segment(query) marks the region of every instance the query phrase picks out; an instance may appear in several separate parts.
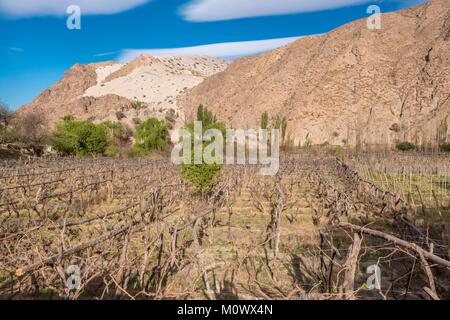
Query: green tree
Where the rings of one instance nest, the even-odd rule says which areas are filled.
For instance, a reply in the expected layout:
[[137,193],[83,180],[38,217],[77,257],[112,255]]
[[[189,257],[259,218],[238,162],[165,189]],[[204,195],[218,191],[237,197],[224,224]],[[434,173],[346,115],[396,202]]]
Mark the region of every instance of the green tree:
[[414,150],[416,149],[416,145],[412,144],[414,143],[406,142],[396,143],[396,149],[402,151],[409,151]]
[[439,146],[439,150],[443,152],[450,153],[450,143],[444,143]]
[[284,145],[286,137],[287,127],[287,121],[286,117],[282,117],[279,115],[275,118],[274,127],[275,129],[279,129],[281,132],[281,143]]
[[136,131],[135,137],[136,141],[136,145],[140,148],[149,152],[153,150],[160,150],[164,149],[167,145],[169,141],[169,133],[166,125],[162,122],[155,118],[150,118],[144,122],[139,125]]
[[108,145],[108,139],[106,127],[103,124],[97,125],[92,122],[87,120],[83,121],[77,121],[70,117],[65,117],[63,121],[57,125],[52,138],[51,139],[51,144],[54,149],[55,150],[62,155],[75,155],[82,156],[98,154],[104,154]]
[[438,145],[445,144],[447,140],[448,132],[448,123],[447,125],[448,116],[441,121],[438,127],[437,134],[437,141]]
[[266,129],[268,128],[268,124],[269,120],[268,113],[266,111],[261,114],[261,129]]
[[[210,164],[206,163],[202,156],[202,164],[194,164],[194,152],[191,153],[191,164],[186,164],[181,166],[181,174],[183,178],[192,183],[194,191],[195,192],[203,196],[209,194],[215,182],[216,177],[218,176],[222,168],[222,164]],[[223,123],[217,122],[216,117],[209,111],[201,105],[200,105],[197,112],[197,121],[202,121],[202,129],[203,133],[211,129],[216,129],[221,131],[225,137],[225,127]],[[191,134],[192,137],[194,133],[194,123],[192,122],[185,127]],[[215,141],[203,142],[203,147],[208,144]],[[191,150],[194,150],[194,141],[192,140],[192,145]]]
[[203,125],[203,127],[207,127],[218,122],[214,114],[207,109],[207,107],[202,106],[204,105],[199,105],[198,109],[197,110],[197,121],[201,121]]
[[6,128],[7,124],[7,120],[10,116],[11,112],[6,104],[1,101],[0,102],[0,127]]

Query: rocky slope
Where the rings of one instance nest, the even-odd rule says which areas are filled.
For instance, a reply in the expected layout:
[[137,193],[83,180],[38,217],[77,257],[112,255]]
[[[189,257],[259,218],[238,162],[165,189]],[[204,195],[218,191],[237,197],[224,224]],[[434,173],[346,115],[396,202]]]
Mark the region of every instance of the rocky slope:
[[141,121],[153,116],[164,118],[168,115],[176,120],[176,125],[180,125],[184,119],[182,110],[177,106],[177,98],[183,91],[200,83],[206,78],[225,69],[229,62],[207,57],[153,57],[143,55],[126,64],[111,62],[106,62],[83,65],[77,64],[67,71],[59,82],[43,92],[31,103],[22,107],[15,114],[19,116],[28,112],[38,112],[46,116],[50,128],[65,115],[72,115],[79,119],[90,119],[95,121],[118,120],[132,127]]
[[220,119],[237,128],[258,127],[261,113],[267,111],[271,117],[286,116],[288,120],[288,134],[295,144],[307,142],[356,145],[361,144],[392,144],[398,141],[409,140],[418,143],[436,142],[437,129],[450,125],[450,2],[446,0],[433,0],[427,4],[396,12],[381,15],[381,30],[368,30],[366,18],[347,24],[325,35],[303,38],[292,44],[259,56],[241,59],[233,63],[223,72],[214,75],[194,88],[189,90],[181,97],[180,102],[188,116],[192,118],[199,103],[206,105],[216,113]]

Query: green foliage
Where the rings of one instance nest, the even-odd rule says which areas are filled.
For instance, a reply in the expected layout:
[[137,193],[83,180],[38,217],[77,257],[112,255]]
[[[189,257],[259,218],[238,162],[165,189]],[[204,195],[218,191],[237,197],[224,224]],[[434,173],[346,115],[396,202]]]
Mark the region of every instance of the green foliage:
[[88,120],[82,121],[77,121],[72,118],[66,118],[61,123],[57,124],[55,131],[51,140],[51,144],[54,150],[63,155],[73,155],[82,156],[98,154],[104,154],[108,145],[108,140],[107,127],[103,124],[97,125]]
[[141,101],[136,100],[131,103],[131,107],[136,110],[138,110],[143,109],[147,107],[147,104],[146,103]]
[[343,146],[327,146],[326,149],[326,153],[330,155],[334,156],[340,159],[340,160],[344,160],[345,158],[346,152]]
[[[192,183],[194,191],[195,192],[202,195],[206,195],[211,192],[211,190],[214,185],[216,177],[218,176],[223,166],[219,164],[209,164],[205,163],[202,157],[202,164],[194,164],[194,152],[191,153],[191,164],[183,165],[181,167],[181,174],[183,178]],[[207,108],[200,105],[197,112],[197,121],[202,121],[202,129],[203,133],[210,129],[219,129],[224,135],[226,130],[224,124],[217,121],[215,116]],[[192,122],[187,124],[185,128],[190,131],[192,136],[194,132],[194,123]],[[208,144],[214,141],[203,143],[203,147]],[[192,141],[192,150],[194,150],[194,141]]]
[[119,148],[115,145],[109,145],[105,150],[104,155],[108,157],[116,157],[119,153]]
[[414,150],[416,149],[416,145],[412,144],[414,143],[406,142],[396,143],[396,149],[402,151],[409,151]]
[[393,131],[397,133],[401,131],[401,128],[399,124],[397,123],[393,123],[395,124],[392,124],[390,128],[388,129],[392,131]]
[[175,110],[171,108],[166,112],[165,119],[166,124],[169,129],[173,129],[174,125],[175,125],[177,116],[176,117]]
[[114,122],[109,121],[99,124],[104,127],[107,133],[108,141],[108,145],[113,145],[118,146],[118,145],[126,143],[131,135],[132,134],[130,129],[121,123],[119,122]]
[[279,115],[275,118],[274,127],[275,129],[279,129],[281,132],[281,140],[283,145],[284,145],[286,136],[287,122],[287,121],[286,117],[282,117]]
[[201,121],[203,125],[204,128],[216,123],[217,123],[217,120],[215,116],[212,112],[208,111],[208,109],[202,105],[199,105],[198,109],[197,110],[197,121]]
[[0,143],[6,143],[11,142],[14,140],[14,136],[7,130],[7,121],[11,113],[7,105],[0,101]]
[[268,124],[269,120],[268,113],[266,111],[261,114],[261,129],[266,129],[268,128]]
[[136,131],[135,137],[137,146],[147,151],[157,150],[161,150],[165,148],[169,141],[169,133],[166,125],[162,122],[155,118],[150,118],[144,122],[139,125]]
[[312,141],[310,137],[310,133],[308,132],[306,136],[304,145],[303,146],[304,148],[309,149],[312,147]]
[[0,130],[6,127],[7,120],[9,117],[11,113],[11,112],[6,104],[0,101]]
[[200,164],[182,165],[181,170],[182,177],[192,183],[194,191],[202,195],[208,194],[211,190],[214,184],[215,179],[221,170],[221,165],[215,164],[207,164],[204,163]]
[[447,116],[446,118],[442,120],[438,127],[437,132],[437,143],[440,145],[446,144],[448,133],[448,126],[447,122],[448,118]]
[[128,152],[128,157],[132,158],[141,157],[147,156],[149,153],[150,152],[142,147],[142,146],[135,144]]
[[444,143],[439,146],[439,150],[443,152],[450,152],[450,143]]

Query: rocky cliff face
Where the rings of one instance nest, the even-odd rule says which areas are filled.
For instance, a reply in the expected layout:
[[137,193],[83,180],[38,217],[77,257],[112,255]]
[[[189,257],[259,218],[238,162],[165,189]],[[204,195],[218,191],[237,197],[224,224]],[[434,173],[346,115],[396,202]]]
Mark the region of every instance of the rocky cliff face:
[[150,117],[166,118],[167,114],[175,120],[174,126],[182,124],[184,117],[177,104],[177,98],[183,91],[200,83],[207,77],[223,70],[228,66],[228,62],[208,57],[153,57],[143,55],[126,64],[111,62],[96,63],[84,65],[77,64],[67,71],[59,82],[43,92],[31,103],[22,107],[15,113],[19,116],[28,112],[38,112],[45,115],[49,127],[53,127],[56,122],[66,115],[72,115],[78,119],[90,119],[94,121],[120,121],[132,127],[136,126],[139,122]]
[[272,118],[280,114],[288,119],[288,135],[296,145],[308,141],[318,144],[326,142],[339,145],[378,144],[392,144],[398,141],[409,140],[419,144],[436,142],[438,133],[450,124],[450,2],[446,0],[433,0],[427,4],[396,12],[381,15],[381,30],[368,30],[366,18],[347,24],[325,35],[303,38],[292,44],[259,56],[241,59],[231,64],[225,71],[212,76],[183,95],[179,101],[187,115],[192,118],[199,103],[209,106],[219,118],[236,128],[258,127],[261,113],[267,111]]

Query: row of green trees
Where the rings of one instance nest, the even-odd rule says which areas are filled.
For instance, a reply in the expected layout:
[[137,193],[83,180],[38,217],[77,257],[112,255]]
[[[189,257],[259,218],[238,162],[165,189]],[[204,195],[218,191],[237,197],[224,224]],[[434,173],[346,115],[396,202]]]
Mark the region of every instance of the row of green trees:
[[[120,147],[127,144],[131,134],[130,130],[118,122],[105,122],[96,124],[88,120],[79,121],[68,115],[57,125],[49,140],[51,146],[59,154],[64,156],[73,155],[77,156],[96,155],[114,156],[118,154]],[[139,124],[134,135],[134,144],[128,152],[128,156],[133,157],[145,156],[154,151],[164,150],[169,145],[169,132],[165,123],[155,118],[151,118]],[[180,169],[182,177],[191,183],[195,192],[203,196],[210,192],[222,168],[222,164],[206,164],[202,156],[202,163],[194,165],[194,153],[191,153],[191,164],[182,165]],[[202,122],[203,133],[210,129],[219,129],[225,137],[225,125],[217,120],[215,116],[205,107],[199,105],[196,120]],[[185,127],[194,137],[194,122],[189,122]],[[194,150],[194,139],[191,139],[191,149]]]
[[[286,117],[279,115],[278,115],[273,119],[272,123],[272,127],[273,129],[277,129],[280,131],[281,135],[281,145],[284,146],[287,144],[291,144],[291,140],[287,135],[287,126],[288,122]],[[267,111],[266,111],[261,114],[261,116],[260,125],[261,129],[269,129],[269,116]]]
[[[77,156],[96,155],[114,156],[118,155],[121,149],[125,149],[129,142],[131,135],[131,130],[119,122],[111,122],[109,121],[96,124],[89,120],[76,120],[71,116],[67,116],[58,124],[49,140],[51,146],[59,154],[64,156],[73,155]],[[165,124],[157,119],[151,118],[138,125],[134,136],[135,142],[133,146],[128,153],[131,156],[143,156],[148,154],[154,150],[162,150],[168,145],[169,139],[169,133]]]
[[[401,142],[396,144],[396,149],[400,151],[412,151],[420,149],[414,144],[410,142],[406,141],[405,142]],[[450,152],[450,143],[442,142],[438,147],[439,151],[444,152]]]

